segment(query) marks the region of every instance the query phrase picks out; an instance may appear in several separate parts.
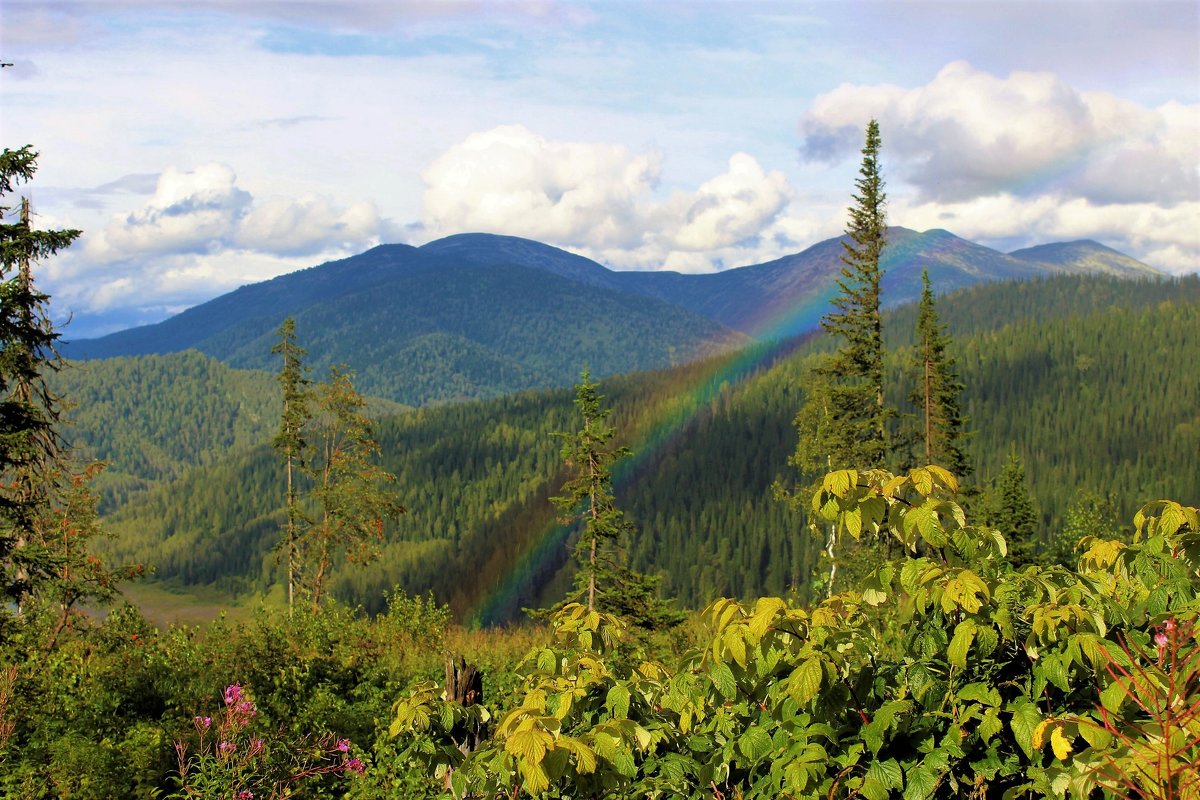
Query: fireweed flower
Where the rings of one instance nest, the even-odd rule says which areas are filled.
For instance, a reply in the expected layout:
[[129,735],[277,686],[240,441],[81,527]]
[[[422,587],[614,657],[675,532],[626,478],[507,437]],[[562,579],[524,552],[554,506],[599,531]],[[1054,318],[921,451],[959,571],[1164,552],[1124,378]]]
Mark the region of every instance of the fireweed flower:
[[243,701],[243,690],[238,682],[227,687],[225,691],[224,697],[226,705],[232,706]]
[[364,771],[364,766],[362,761],[357,758],[349,758],[344,763],[344,768],[346,772],[352,772],[361,775]]
[[1154,641],[1160,648],[1164,648],[1168,642],[1168,638],[1166,633],[1160,632],[1154,636]]
[[350,741],[347,739],[339,739],[337,743],[337,750],[343,753],[349,752],[350,746]]

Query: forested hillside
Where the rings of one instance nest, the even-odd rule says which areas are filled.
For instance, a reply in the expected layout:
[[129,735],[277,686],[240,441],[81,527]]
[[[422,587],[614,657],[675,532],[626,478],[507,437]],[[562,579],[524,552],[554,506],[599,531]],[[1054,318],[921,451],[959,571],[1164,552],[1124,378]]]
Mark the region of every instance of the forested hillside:
[[[50,377],[52,390],[70,399],[69,424],[63,433],[81,460],[102,459],[108,466],[96,481],[108,508],[129,498],[131,493],[175,479],[198,466],[210,465],[269,440],[278,426],[281,403],[277,378],[269,372],[235,369],[193,350],[179,353],[75,362]],[[373,416],[402,413],[406,406],[372,397],[369,406]]]
[[[938,305],[951,327],[974,436],[968,445],[980,485],[997,476],[1011,449],[1023,460],[1046,538],[1081,489],[1114,496],[1126,520],[1136,504],[1160,496],[1194,503],[1200,491],[1191,461],[1200,446],[1200,386],[1191,376],[1200,357],[1200,279],[1131,283],[1108,278],[1066,276],[1034,282],[977,287],[942,299]],[[802,518],[770,495],[772,481],[801,481],[785,463],[796,444],[792,420],[803,400],[802,376],[819,338],[774,364],[769,348],[602,383],[621,439],[638,452],[618,474],[618,497],[639,528],[630,550],[635,568],[662,574],[666,592],[693,607],[716,595],[780,594],[803,584],[815,553]],[[499,618],[538,600],[538,590],[566,560],[548,499],[561,483],[558,443],[549,434],[572,426],[569,391],[517,394],[493,401],[417,411],[380,423],[384,466],[395,474],[407,509],[377,563],[340,572],[336,582],[340,595],[374,608],[383,592],[398,581],[412,592],[431,590],[460,614]],[[235,460],[194,472],[110,517],[121,556],[155,563],[162,578],[248,589],[271,581],[283,499],[276,455],[263,446]],[[910,390],[900,383],[912,313],[903,309],[888,321],[888,339],[898,344],[889,359],[889,390],[900,398]]]

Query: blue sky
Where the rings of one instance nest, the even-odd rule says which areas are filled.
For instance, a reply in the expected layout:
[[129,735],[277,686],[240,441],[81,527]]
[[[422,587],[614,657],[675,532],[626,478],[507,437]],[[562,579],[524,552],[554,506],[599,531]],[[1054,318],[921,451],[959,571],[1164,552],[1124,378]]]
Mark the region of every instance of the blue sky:
[[770,260],[841,232],[867,119],[880,119],[891,223],[922,230],[939,227],[1004,250],[1052,241],[1093,238],[1176,274],[1200,268],[1200,5],[1193,2],[551,2],[211,2],[6,0],[0,7],[0,58],[15,65],[0,72],[0,131],[6,148],[32,142],[42,153],[39,176],[29,188],[40,225],[81,227],[86,233],[71,251],[43,264],[38,278],[77,337],[155,320],[236,287],[388,242],[421,242],[472,229],[529,236],[588,255],[614,268],[708,271]]

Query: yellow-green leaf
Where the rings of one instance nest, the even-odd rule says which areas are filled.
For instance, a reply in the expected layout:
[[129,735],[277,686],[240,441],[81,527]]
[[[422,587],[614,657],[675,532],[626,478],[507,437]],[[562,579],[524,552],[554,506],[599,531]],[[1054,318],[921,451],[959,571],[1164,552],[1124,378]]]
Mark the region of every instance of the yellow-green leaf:
[[955,667],[961,669],[965,668],[967,655],[971,643],[977,631],[977,625],[970,619],[961,621],[956,627],[954,634],[947,650],[947,657],[950,664]]

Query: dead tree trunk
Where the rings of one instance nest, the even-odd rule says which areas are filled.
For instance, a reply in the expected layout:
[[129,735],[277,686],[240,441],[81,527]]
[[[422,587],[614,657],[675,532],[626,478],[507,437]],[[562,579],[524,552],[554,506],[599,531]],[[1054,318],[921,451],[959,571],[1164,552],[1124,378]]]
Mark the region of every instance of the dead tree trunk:
[[[463,706],[481,705],[483,701],[483,675],[475,666],[467,664],[462,656],[456,658],[448,657],[445,662],[445,692],[446,700],[455,702]],[[478,750],[487,734],[486,722],[476,721],[469,723],[460,723],[451,732],[451,738],[464,756]],[[451,790],[452,768],[444,774],[444,789]]]

